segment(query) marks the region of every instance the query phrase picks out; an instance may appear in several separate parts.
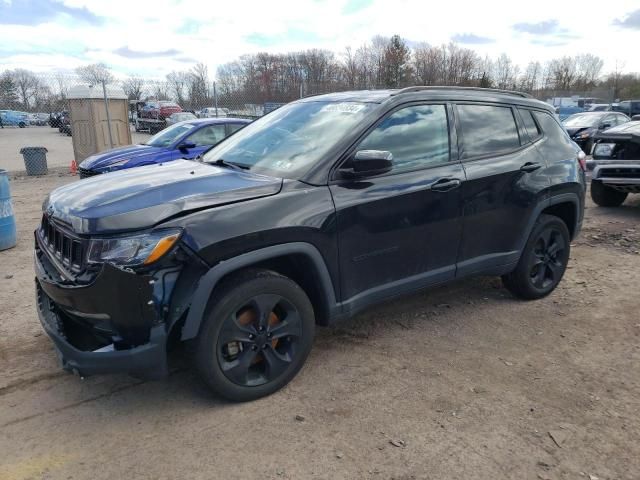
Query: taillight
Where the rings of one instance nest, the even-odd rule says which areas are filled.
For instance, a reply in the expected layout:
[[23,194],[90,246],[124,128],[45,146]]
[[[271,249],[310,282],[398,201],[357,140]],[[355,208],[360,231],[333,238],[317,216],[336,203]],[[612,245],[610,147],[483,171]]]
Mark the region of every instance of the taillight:
[[577,155],[577,160],[582,171],[586,171],[586,155],[581,149]]

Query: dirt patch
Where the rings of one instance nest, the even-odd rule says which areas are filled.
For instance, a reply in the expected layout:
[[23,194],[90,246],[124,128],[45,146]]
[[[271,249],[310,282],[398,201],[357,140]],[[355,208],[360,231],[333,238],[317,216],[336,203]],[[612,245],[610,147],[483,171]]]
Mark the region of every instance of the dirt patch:
[[134,478],[246,478],[497,479],[637,479],[640,468],[640,300],[637,292],[640,281],[640,196],[629,199],[621,209],[602,209],[589,204],[583,235],[574,242],[569,271],[555,293],[535,303],[516,301],[495,278],[475,278],[400,299],[365,312],[349,321],[319,331],[311,357],[301,374],[286,388],[268,398],[242,405],[227,404],[209,395],[180,355],[172,355],[172,374],[163,382],[144,382],[125,376],[90,377],[84,381],[60,372],[51,345],[38,324],[33,297],[32,232],[39,222],[41,201],[50,189],[76,179],[54,175],[35,179],[22,177],[11,182],[18,225],[18,247],[0,254],[0,478],[95,479]]

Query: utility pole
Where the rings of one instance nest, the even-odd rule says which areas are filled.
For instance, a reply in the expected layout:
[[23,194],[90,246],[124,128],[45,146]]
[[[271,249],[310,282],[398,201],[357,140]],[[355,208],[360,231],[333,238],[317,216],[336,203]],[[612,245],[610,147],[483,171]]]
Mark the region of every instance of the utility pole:
[[107,119],[108,125],[107,123],[108,128],[109,142],[110,148],[113,148],[113,138],[112,133],[111,118],[109,106],[105,80],[102,80],[103,95],[104,99]]
[[215,109],[215,113],[216,119],[218,116],[218,101],[217,94],[216,83],[214,80],[213,85],[214,103]]

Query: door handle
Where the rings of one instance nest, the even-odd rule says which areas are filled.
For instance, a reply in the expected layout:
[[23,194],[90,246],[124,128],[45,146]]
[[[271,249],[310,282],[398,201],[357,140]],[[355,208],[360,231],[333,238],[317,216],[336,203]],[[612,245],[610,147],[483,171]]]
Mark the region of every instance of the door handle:
[[431,191],[442,192],[446,192],[458,188],[461,184],[461,180],[453,178],[442,178],[433,183],[430,187]]
[[539,163],[536,163],[528,162],[521,166],[520,170],[524,172],[529,173],[537,170],[541,168],[543,166]]

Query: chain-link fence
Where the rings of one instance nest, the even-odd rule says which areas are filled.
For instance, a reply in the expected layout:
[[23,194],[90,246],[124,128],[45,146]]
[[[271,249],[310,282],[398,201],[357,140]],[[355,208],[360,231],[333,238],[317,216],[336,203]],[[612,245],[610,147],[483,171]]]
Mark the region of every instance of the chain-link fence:
[[[329,75],[306,78],[295,71],[289,74],[281,72],[274,78],[253,77],[236,86],[238,75],[223,75],[219,82],[209,80],[205,71],[199,72],[196,67],[191,73],[172,73],[161,81],[132,76],[125,79],[117,79],[107,72],[102,78],[99,71],[86,75],[38,74],[17,70],[10,76],[0,74],[0,116],[2,131],[0,138],[0,167],[12,171],[26,169],[25,158],[19,153],[26,147],[42,147],[46,150],[48,166],[69,168],[74,160],[78,164],[89,155],[109,148],[149,142],[149,137],[178,122],[198,118],[256,119],[288,102],[307,95],[357,88],[372,88],[376,82],[349,87],[349,82],[339,82]],[[585,91],[537,90],[534,96],[557,107],[574,107],[587,110],[596,104],[610,109],[614,101],[613,89],[604,88]]]
[[53,75],[31,74],[26,80],[15,75],[9,85],[4,77],[0,81],[0,152],[0,167],[10,171],[25,170],[28,162],[32,167],[31,155],[25,156],[19,152],[32,152],[31,147],[46,148],[48,167],[70,168],[73,160],[77,165],[89,155],[107,149],[132,144],[146,143],[151,136],[176,123],[187,120],[219,118],[231,120],[236,118],[253,120],[304,94],[302,87],[292,96],[272,95],[268,93],[248,95],[219,88],[218,84],[205,78],[185,77],[162,81],[133,77],[123,80],[114,79],[89,81],[76,75]]

